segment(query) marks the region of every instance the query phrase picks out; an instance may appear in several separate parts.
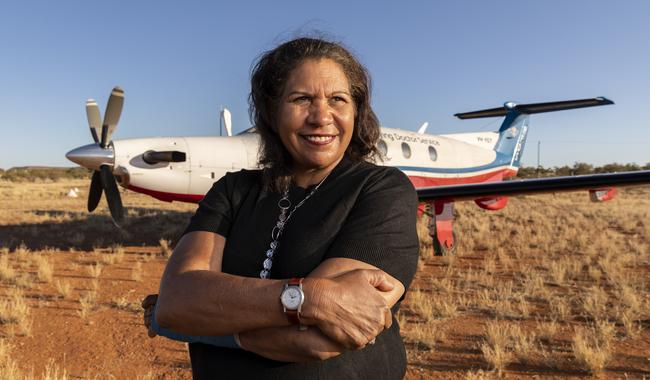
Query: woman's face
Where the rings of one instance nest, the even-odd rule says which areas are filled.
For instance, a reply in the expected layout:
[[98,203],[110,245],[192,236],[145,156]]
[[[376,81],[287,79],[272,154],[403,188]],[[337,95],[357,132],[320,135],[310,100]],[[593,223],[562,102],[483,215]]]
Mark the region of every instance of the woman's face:
[[290,74],[281,97],[278,111],[277,124],[278,133],[284,146],[292,156],[296,174],[307,173],[314,170],[328,172],[336,166],[343,156],[351,140],[354,126],[355,108],[350,92],[349,82],[340,65],[329,59],[309,59],[298,65]]

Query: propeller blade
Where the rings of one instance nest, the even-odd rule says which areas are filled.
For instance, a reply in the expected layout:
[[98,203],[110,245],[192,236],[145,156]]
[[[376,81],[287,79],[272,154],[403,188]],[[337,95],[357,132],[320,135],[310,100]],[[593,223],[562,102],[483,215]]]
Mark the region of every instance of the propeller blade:
[[230,111],[226,108],[224,108],[221,113],[221,117],[222,123],[224,126],[229,137],[232,136],[232,119]]
[[99,171],[94,171],[92,176],[88,199],[87,207],[89,212],[91,212],[95,210],[101,198],[102,192],[102,183],[100,173]]
[[99,137],[101,134],[101,130],[102,124],[100,112],[97,102],[93,99],[88,99],[86,102],[86,110],[88,122],[93,139],[96,143],[100,143]]
[[107,146],[119,120],[122,111],[124,99],[124,91],[119,87],[115,87],[112,91],[108,101],[104,121],[102,127],[101,145],[103,149]]
[[118,225],[123,221],[124,215],[121,197],[114,177],[109,166],[107,165],[100,166],[101,180],[111,215],[115,224]]

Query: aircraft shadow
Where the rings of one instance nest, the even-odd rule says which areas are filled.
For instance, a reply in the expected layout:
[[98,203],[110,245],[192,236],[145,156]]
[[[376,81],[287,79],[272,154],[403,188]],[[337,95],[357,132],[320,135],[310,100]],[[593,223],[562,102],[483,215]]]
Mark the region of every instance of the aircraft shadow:
[[116,227],[109,215],[92,214],[55,210],[34,210],[36,215],[49,215],[58,220],[0,226],[0,247],[7,247],[12,250],[22,245],[32,251],[50,248],[61,250],[90,250],[96,247],[104,248],[116,245],[129,246],[158,246],[160,239],[164,239],[175,242],[186,227],[193,212],[184,212],[136,207],[127,209],[128,214],[120,229]]

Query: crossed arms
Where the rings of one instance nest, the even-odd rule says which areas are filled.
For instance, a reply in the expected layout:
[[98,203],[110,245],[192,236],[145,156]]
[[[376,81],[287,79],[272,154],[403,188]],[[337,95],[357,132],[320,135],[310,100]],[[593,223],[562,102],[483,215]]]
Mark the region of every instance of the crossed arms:
[[214,336],[238,333],[244,349],[274,360],[295,362],[313,360],[322,360],[338,355],[346,349],[361,349],[392,323],[391,308],[404,293],[404,286],[395,278],[367,263],[347,258],[331,258],[324,261],[308,275],[303,284],[306,300],[301,312],[301,322],[310,328],[305,332],[288,323],[278,299],[286,280],[265,280],[235,276],[220,272],[226,238],[212,232],[196,231],[183,236],[168,263],[161,281],[160,292],[156,307],[156,319],[160,326],[181,333],[199,336]]

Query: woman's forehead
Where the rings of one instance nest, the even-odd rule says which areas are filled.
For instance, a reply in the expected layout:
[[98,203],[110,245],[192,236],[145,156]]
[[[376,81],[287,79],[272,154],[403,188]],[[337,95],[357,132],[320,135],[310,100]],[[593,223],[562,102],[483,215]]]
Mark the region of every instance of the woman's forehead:
[[341,66],[333,60],[324,58],[326,59],[309,59],[302,62],[293,69],[289,75],[285,87],[285,95],[294,92],[308,92],[306,93],[321,92],[329,93],[336,92],[344,92],[349,93],[350,89],[349,81]]

